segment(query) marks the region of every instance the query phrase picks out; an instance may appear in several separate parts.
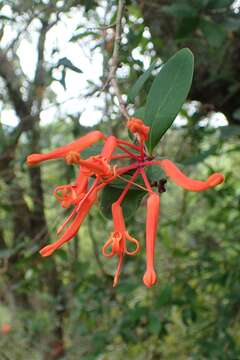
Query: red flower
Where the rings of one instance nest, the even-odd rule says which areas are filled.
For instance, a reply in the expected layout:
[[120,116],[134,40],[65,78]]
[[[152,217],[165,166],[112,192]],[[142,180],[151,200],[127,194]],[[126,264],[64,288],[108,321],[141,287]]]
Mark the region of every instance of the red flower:
[[77,233],[81,225],[88,213],[92,206],[96,200],[97,194],[96,190],[93,190],[91,194],[85,199],[80,209],[76,214],[75,218],[71,224],[61,238],[54,243],[46,246],[40,250],[40,254],[45,257],[46,256],[52,255],[53,252],[60,247],[65,243],[72,239]]
[[132,118],[128,120],[127,126],[131,133],[132,132],[133,134],[137,134],[137,135],[141,141],[145,141],[147,140],[150,128],[144,124],[142,120],[136,118]]
[[84,136],[77,140],[67,145],[58,148],[48,153],[44,154],[31,154],[31,155],[27,157],[27,164],[30,166],[40,163],[40,162],[52,159],[60,158],[64,158],[70,151],[80,152],[97,142],[101,139],[105,139],[105,136],[99,131],[93,131]]
[[205,181],[194,180],[189,178],[182,172],[177,167],[174,163],[169,160],[162,160],[157,162],[163,169],[166,174],[173,182],[187,190],[197,192],[205,190],[209,188],[214,187],[216,186],[224,181],[224,177],[223,175],[219,173],[215,173],[213,174]]
[[61,204],[63,208],[67,208],[71,206],[72,205],[77,205],[83,198],[87,191],[88,183],[88,176],[86,176],[81,168],[80,169],[79,174],[76,180],[75,184],[57,186],[53,192],[56,198]]
[[[202,191],[215,186],[223,182],[224,178],[222,174],[218,173],[213,174],[205,181],[194,180],[189,178],[169,160],[155,160],[148,156],[145,145],[150,128],[144,124],[142,120],[135,118],[131,118],[127,125],[130,131],[138,137],[138,145],[117,138],[113,136],[106,137],[98,131],[94,131],[71,143],[46,154],[32,154],[27,159],[28,165],[33,165],[46,160],[57,158],[63,158],[69,164],[79,166],[79,174],[74,184],[57,186],[54,192],[55,196],[64,208],[74,207],[69,216],[59,228],[57,232],[58,236],[67,227],[64,233],[55,243],[45,246],[40,252],[42,256],[48,256],[75,236],[91,208],[96,201],[98,192],[104,187],[119,177],[127,183],[117,201],[112,204],[112,213],[114,229],[101,251],[105,257],[119,256],[117,269],[114,278],[113,286],[117,286],[124,254],[132,256],[140,251],[139,241],[129,235],[126,229],[122,207],[123,200],[131,187],[136,186],[148,192],[146,227],[146,271],[143,277],[144,284],[148,287],[153,286],[157,280],[154,262],[155,245],[160,206],[160,195],[154,192],[144,169],[148,166],[159,165],[164,171],[167,177],[175,183],[187,190],[194,191]],[[104,145],[100,154],[84,159],[80,156],[80,152],[98,141],[103,139]],[[112,165],[112,161],[118,161],[122,159],[130,159],[130,164],[121,168],[118,162]],[[129,181],[122,176],[128,173],[134,171]],[[140,185],[137,180],[141,175],[145,186]],[[163,183],[158,188],[159,193],[165,191]],[[129,251],[128,242],[135,246],[134,250]],[[116,152],[119,148],[122,153]]]
[[145,273],[143,279],[144,284],[148,287],[152,286],[157,282],[157,278],[154,266],[154,259],[155,245],[157,230],[158,221],[160,206],[160,197],[157,193],[153,193],[149,195],[147,203],[147,208],[146,231],[146,250],[147,264],[147,268]]
[[11,325],[8,323],[3,323],[1,327],[1,333],[4,335],[8,334],[11,330]]
[[[120,273],[123,257],[124,253],[125,254],[132,256],[138,253],[140,249],[139,241],[132,237],[126,230],[122,209],[118,201],[112,205],[112,212],[114,227],[114,232],[111,233],[110,237],[107,241],[102,248],[102,252],[104,256],[108,257],[112,257],[118,254],[119,258],[119,261],[116,273],[115,273],[113,285],[114,287],[117,285]],[[135,245],[135,249],[131,251],[128,250],[127,245],[127,240],[131,242]],[[110,252],[106,250],[110,248]]]

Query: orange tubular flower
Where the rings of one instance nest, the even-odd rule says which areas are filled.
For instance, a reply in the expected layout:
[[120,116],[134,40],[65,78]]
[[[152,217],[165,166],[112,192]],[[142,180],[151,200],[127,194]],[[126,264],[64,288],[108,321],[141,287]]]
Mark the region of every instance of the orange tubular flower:
[[63,158],[71,151],[80,152],[102,139],[106,139],[104,135],[99,131],[93,131],[71,143],[67,145],[59,147],[52,151],[48,153],[44,154],[31,154],[31,155],[27,157],[27,164],[30,166],[35,165],[43,161],[59,158]]
[[[170,160],[156,160],[149,156],[145,142],[148,138],[150,128],[141,120],[136,118],[131,118],[127,124],[129,131],[137,136],[137,144],[124,140],[119,139],[112,135],[106,138],[100,131],[94,131],[67,145],[58,148],[46,154],[33,154],[27,157],[27,162],[29,166],[54,158],[63,158],[70,165],[75,164],[80,168],[78,176],[73,184],[57,186],[54,191],[54,195],[63,208],[73,207],[72,211],[57,231],[60,238],[54,243],[46,246],[39,251],[43,257],[49,256],[57,249],[70,240],[76,235],[80,227],[97,198],[97,193],[108,184],[119,178],[127,183],[119,197],[112,205],[112,214],[114,229],[109,238],[102,248],[103,255],[107,257],[118,256],[118,265],[114,276],[113,287],[117,287],[124,255],[133,256],[140,251],[139,241],[134,238],[127,232],[121,205],[131,186],[137,186],[148,193],[146,225],[146,270],[142,280],[149,289],[157,282],[157,278],[154,263],[154,255],[158,221],[160,208],[160,194],[166,191],[165,187],[166,179],[151,179],[145,170],[146,166],[158,165],[163,169],[167,177],[176,184],[189,191],[202,191],[216,186],[224,181],[224,176],[219,173],[214,173],[205,181],[194,180],[189,178]],[[102,139],[104,143],[101,153],[83,160],[80,155],[81,151]],[[121,167],[117,161],[112,168],[111,160],[120,161],[127,158],[130,162]],[[137,182],[139,175],[144,182],[144,186]],[[153,187],[157,187],[159,195],[153,191]],[[129,241],[131,245],[131,250],[127,245]]]
[[109,136],[105,142],[104,146],[101,152],[101,156],[107,160],[109,161],[111,158],[113,153],[117,146],[117,140],[115,136],[111,135],[112,136]]
[[143,121],[137,118],[130,118],[128,121],[127,126],[130,131],[131,132],[138,135],[141,141],[145,141],[147,140],[150,129],[148,126],[144,125]]
[[79,160],[79,164],[82,168],[83,173],[87,176],[91,176],[94,175],[102,177],[107,177],[112,175],[112,171],[110,166],[106,158],[105,158],[101,155],[95,155],[97,156],[92,156],[87,159],[86,160],[82,159]]
[[87,176],[83,173],[82,169],[80,169],[79,174],[76,180],[75,184],[57,186],[54,191],[53,193],[56,198],[61,204],[62,208],[67,208],[71,205],[77,205],[83,198],[87,191],[88,181],[88,176]]
[[215,173],[213,174],[205,181],[194,180],[187,177],[174,163],[169,160],[162,160],[157,162],[159,163],[159,164],[163,169],[166,174],[173,182],[179,186],[183,187],[185,189],[190,191],[197,192],[205,190],[216,186],[224,181],[224,177],[223,175],[219,173]]
[[69,241],[75,236],[88,213],[96,200],[97,195],[97,191],[92,191],[92,193],[85,200],[81,208],[73,221],[61,238],[54,243],[46,246],[40,250],[40,254],[44,257],[52,255],[52,254],[55,250],[59,248],[65,243]]
[[151,287],[157,282],[157,278],[154,266],[154,259],[155,245],[157,229],[159,215],[160,205],[160,197],[157,193],[153,193],[149,195],[147,203],[147,208],[146,231],[146,256],[147,260],[146,267],[146,271],[143,278],[143,282],[147,287]]
[[[114,227],[114,232],[112,232],[110,237],[107,241],[102,248],[102,252],[105,257],[112,257],[118,254],[119,260],[117,270],[114,277],[113,287],[117,286],[120,274],[121,267],[123,259],[123,255],[126,254],[132,256],[138,253],[140,249],[139,241],[129,235],[129,234],[126,230],[122,209],[118,202],[112,204],[112,211]],[[131,251],[128,251],[126,241],[128,240],[135,245],[135,249]],[[110,253],[108,250],[110,247]]]
[[117,139],[113,136],[109,136],[106,141],[100,155],[98,155],[92,156],[87,159],[81,159],[79,156],[78,163],[82,168],[82,170],[85,175],[86,176],[90,176],[95,175],[101,177],[109,177],[113,175],[109,162],[115,149],[117,145]]

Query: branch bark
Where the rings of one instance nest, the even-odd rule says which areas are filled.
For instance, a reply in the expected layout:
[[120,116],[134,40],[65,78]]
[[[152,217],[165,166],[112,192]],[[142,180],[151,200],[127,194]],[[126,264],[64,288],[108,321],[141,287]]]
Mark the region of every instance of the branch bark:
[[110,70],[109,74],[108,79],[102,90],[103,91],[110,82],[112,86],[119,103],[120,110],[124,118],[127,120],[129,119],[129,115],[118,84],[116,74],[117,70],[119,66],[119,53],[121,40],[122,28],[122,21],[125,5],[125,0],[119,0],[118,3],[116,22],[115,36],[112,56],[110,60]]

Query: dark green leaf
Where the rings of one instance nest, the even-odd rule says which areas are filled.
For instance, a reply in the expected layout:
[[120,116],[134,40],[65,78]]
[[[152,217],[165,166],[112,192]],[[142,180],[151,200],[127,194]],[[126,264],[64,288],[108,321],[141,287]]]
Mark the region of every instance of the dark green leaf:
[[223,126],[219,128],[220,132],[220,136],[223,138],[228,138],[234,136],[239,136],[240,134],[240,127],[236,125],[232,125],[228,126]]
[[137,109],[134,114],[135,117],[140,119],[144,120],[145,111],[145,107],[141,107]]
[[186,37],[194,33],[194,32],[198,26],[199,18],[197,17],[190,17],[188,18],[183,18],[180,23],[177,30],[176,35],[176,39],[181,39]]
[[[118,199],[122,192],[122,189],[110,186],[106,186],[103,190],[101,195],[100,204],[100,209],[102,213],[106,218],[111,219],[112,219],[111,207],[114,202]],[[144,191],[134,190],[130,190],[127,194],[122,204],[123,211],[125,219],[129,218],[134,215],[139,205],[141,200],[145,194],[145,192]],[[125,185],[126,187],[126,182]]]
[[155,79],[152,85],[147,98],[146,109],[144,117],[144,122],[151,127],[149,139],[147,146],[150,152],[150,154],[161,138],[171,125],[182,106],[187,96],[190,89],[193,74],[194,60],[192,52],[189,49],[185,48],[179,51],[164,64]]
[[84,3],[85,7],[85,11],[87,12],[92,9],[95,5],[95,0],[86,0],[84,1],[85,5]]
[[166,177],[164,172],[159,165],[153,165],[148,167],[147,166],[146,173],[151,184],[152,182],[158,181]]
[[235,110],[233,114],[233,118],[237,120],[240,120],[240,108],[239,108]]
[[166,305],[170,304],[172,295],[172,286],[169,284],[165,284],[165,285],[161,287],[161,290],[156,298],[156,303],[158,308],[160,308]]
[[[124,189],[126,186],[128,180],[130,180],[131,176],[130,174],[125,174],[121,177],[127,180],[125,181],[120,178],[116,179],[115,180],[111,182],[111,187],[114,187],[120,189]],[[143,181],[141,177],[140,176],[134,181],[138,184],[142,186],[145,186]],[[142,191],[142,189],[136,186],[132,185],[132,189],[135,191]]]
[[14,18],[4,15],[0,15],[0,20],[1,20],[5,21],[3,20],[15,22],[16,20]]
[[66,89],[66,72],[65,68],[63,68],[62,73],[61,79],[59,81],[63,87],[65,91]]
[[203,34],[207,40],[210,46],[218,48],[216,47],[219,47],[223,43],[227,35],[227,34],[223,27],[220,25],[208,20],[202,19],[199,24],[199,26]]
[[224,28],[228,31],[235,31],[239,30],[240,26],[240,22],[238,18],[227,18],[224,22]]
[[167,5],[162,7],[163,12],[170,15],[175,16],[179,18],[185,18],[194,17],[198,14],[197,13],[196,9],[188,4],[180,3],[173,3],[175,4]]
[[95,37],[99,35],[96,32],[92,31],[84,31],[86,32],[77,33],[71,37],[72,38],[68,41],[75,42],[85,37],[89,36],[93,36]]
[[156,65],[156,61],[157,60],[153,61],[149,68],[140,76],[130,89],[128,95],[128,99],[130,102],[134,102],[135,98],[139,93],[143,87],[145,83],[150,76],[152,72]]
[[65,57],[61,59],[58,62],[57,67],[61,66],[61,65],[65,67],[63,68],[68,68],[78,73],[82,73],[82,70],[77,67],[74,65],[72,63],[68,58]]
[[218,9],[221,8],[229,7],[234,1],[232,0],[210,0],[208,4],[208,8]]
[[148,328],[149,332],[155,335],[158,335],[161,328],[161,320],[159,315],[155,313],[150,313],[149,317]]

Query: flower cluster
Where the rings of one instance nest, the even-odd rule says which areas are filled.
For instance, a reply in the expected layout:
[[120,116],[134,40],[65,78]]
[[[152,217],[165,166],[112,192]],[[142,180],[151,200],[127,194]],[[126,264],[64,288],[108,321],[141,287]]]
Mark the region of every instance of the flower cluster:
[[[102,248],[103,255],[107,257],[117,256],[119,258],[116,272],[114,278],[113,286],[117,286],[124,255],[132,256],[140,252],[140,242],[130,235],[126,228],[122,207],[122,203],[130,188],[135,185],[139,177],[143,179],[148,196],[147,205],[146,228],[146,270],[142,280],[147,287],[153,286],[157,280],[154,264],[154,252],[160,208],[160,193],[164,188],[164,181],[162,184],[163,189],[158,186],[158,193],[153,190],[154,184],[151,184],[145,171],[146,166],[159,165],[164,171],[166,176],[176,184],[189,191],[203,191],[222,183],[224,179],[223,175],[219,173],[214,173],[205,181],[194,180],[187,177],[174,163],[167,159],[159,160],[154,159],[148,155],[145,144],[148,138],[149,128],[140,119],[132,118],[127,123],[128,130],[136,136],[137,144],[119,139],[114,136],[105,137],[100,131],[93,131],[71,143],[44,154],[33,154],[27,157],[27,162],[29,166],[35,165],[47,160],[61,158],[65,160],[67,164],[75,164],[78,168],[78,176],[73,184],[57,186],[54,191],[54,195],[64,209],[72,206],[72,212],[56,232],[61,237],[55,242],[42,248],[39,253],[44,257],[50,255],[57,249],[74,237],[97,198],[99,191],[108,184],[125,174],[131,174],[131,179],[126,180],[126,186],[117,200],[112,205],[113,230],[108,239]],[[104,143],[100,154],[86,159],[81,158],[81,152],[100,140]],[[130,163],[126,166],[120,166],[121,159],[128,159]],[[131,250],[128,249],[131,242]]]

